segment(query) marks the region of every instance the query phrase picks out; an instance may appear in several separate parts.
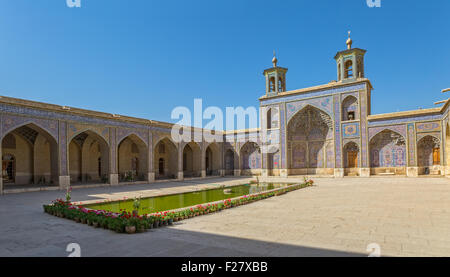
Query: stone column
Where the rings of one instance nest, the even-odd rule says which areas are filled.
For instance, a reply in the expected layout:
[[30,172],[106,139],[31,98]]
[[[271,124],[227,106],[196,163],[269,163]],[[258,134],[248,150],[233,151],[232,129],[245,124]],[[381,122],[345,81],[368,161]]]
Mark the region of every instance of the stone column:
[[240,143],[236,142],[234,147],[235,151],[234,162],[234,176],[238,177],[239,176],[241,175],[241,172],[240,167],[241,169],[240,161],[241,161],[239,149],[238,144]]
[[59,129],[58,148],[59,156],[58,154],[59,159],[58,164],[59,162],[59,174],[58,181],[60,190],[66,190],[70,185],[70,178],[68,162],[68,155],[67,153],[68,149],[67,126],[67,122],[59,122]]
[[148,182],[154,182],[155,180],[154,164],[153,145],[153,134],[150,130],[149,132],[148,141]]
[[183,164],[183,153],[184,145],[181,141],[179,144],[178,142],[178,161],[177,159],[178,167],[178,174],[177,178],[178,180],[182,180],[184,179]]
[[202,142],[201,147],[201,177],[204,178],[206,177],[206,166],[205,162],[206,156],[205,142]]
[[117,160],[118,160],[117,151],[118,150],[117,145],[116,136],[117,136],[116,132],[116,128],[110,128],[110,176],[109,180],[111,186],[118,185],[119,183],[119,178]]
[[225,165],[224,158],[225,160],[224,153],[224,144],[222,141],[220,149],[220,156],[221,160],[220,158],[221,163],[219,171],[220,176],[223,177],[225,176]]

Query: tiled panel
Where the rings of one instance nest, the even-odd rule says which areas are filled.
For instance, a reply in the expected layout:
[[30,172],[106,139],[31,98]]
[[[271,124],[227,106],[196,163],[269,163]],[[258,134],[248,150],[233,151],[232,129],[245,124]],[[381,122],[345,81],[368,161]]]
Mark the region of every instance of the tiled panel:
[[355,122],[353,123],[346,123],[342,124],[342,130],[343,138],[351,138],[358,137],[360,136],[359,127],[359,123]]

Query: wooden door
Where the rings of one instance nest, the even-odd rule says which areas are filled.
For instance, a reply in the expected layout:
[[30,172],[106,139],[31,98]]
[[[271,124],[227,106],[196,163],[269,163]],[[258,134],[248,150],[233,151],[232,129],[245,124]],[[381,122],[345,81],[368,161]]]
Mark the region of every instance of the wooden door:
[[348,166],[350,168],[356,168],[358,163],[358,152],[356,151],[349,151],[347,152]]
[[433,165],[439,165],[440,163],[440,148],[434,148],[433,151]]

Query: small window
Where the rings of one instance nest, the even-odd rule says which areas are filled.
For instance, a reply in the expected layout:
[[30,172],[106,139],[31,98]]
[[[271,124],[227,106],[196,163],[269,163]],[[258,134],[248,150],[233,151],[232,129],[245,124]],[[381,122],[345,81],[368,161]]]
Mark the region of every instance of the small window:
[[353,65],[351,60],[350,60],[345,63],[345,78],[352,78],[353,76]]
[[275,77],[270,77],[269,82],[269,92],[275,92]]
[[348,120],[354,120],[355,118],[355,112],[353,111],[349,111],[347,116]]
[[282,78],[280,77],[278,80],[278,91],[281,92],[285,91],[285,88],[284,83]]

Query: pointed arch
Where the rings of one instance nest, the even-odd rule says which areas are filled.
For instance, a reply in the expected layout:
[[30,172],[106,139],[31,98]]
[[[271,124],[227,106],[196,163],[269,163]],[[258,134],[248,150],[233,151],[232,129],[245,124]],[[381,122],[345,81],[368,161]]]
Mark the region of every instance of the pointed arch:
[[78,132],[69,140],[69,172],[71,183],[106,183],[108,180],[110,172],[110,149],[109,144],[104,137],[99,134],[95,131],[88,128],[84,131]]
[[154,148],[155,148],[157,144],[158,144],[162,141],[164,141],[168,142],[176,148],[178,149],[178,147],[177,143],[174,142],[169,135],[166,135],[159,137],[153,142]]
[[33,122],[29,123],[25,122],[6,132],[2,138],[2,153],[13,156],[14,163],[7,159],[8,156],[3,155],[2,160],[3,172],[7,171],[3,179],[5,184],[28,185],[26,184],[43,185],[57,185],[59,177],[58,148],[57,139],[45,129]]
[[397,134],[401,135],[404,139],[406,136],[406,128],[405,126],[397,127],[397,128],[393,126],[383,126],[381,127],[369,128],[369,141],[374,137],[382,132],[386,131],[390,131]]
[[347,175],[358,175],[356,169],[361,166],[360,165],[360,149],[359,144],[353,141],[349,141],[344,145],[343,152],[345,172],[343,172]]
[[222,158],[221,150],[219,146],[216,142],[212,142],[206,145],[205,144],[204,152],[205,150],[204,155],[205,158],[204,162],[204,166],[206,173],[207,176],[213,176],[220,175],[220,171],[222,168],[221,164]]
[[308,103],[302,107],[297,111],[293,114],[292,114],[288,120],[287,125],[289,125],[297,116],[303,112],[308,109],[315,109],[321,113],[325,115],[330,119],[330,121],[332,126],[332,120],[333,116],[319,107],[314,103]]
[[[387,172],[400,174],[404,174],[406,165],[406,148],[405,137],[399,133],[392,130],[388,128],[386,128],[375,135],[370,139],[369,146],[371,166],[373,168],[382,168],[380,169],[375,169],[373,174],[383,173]],[[389,170],[389,168],[398,168],[398,170]]]
[[139,181],[143,181],[147,180],[148,164],[148,149],[147,145],[143,139],[139,136],[133,133],[132,133],[122,139],[118,144],[118,158],[119,181],[124,182]]
[[40,130],[52,137],[56,141],[58,141],[58,133],[57,122],[53,122],[52,120],[39,119],[35,118],[25,118],[8,115],[5,115],[3,119],[2,133],[1,139],[7,134],[23,126],[31,125],[29,126],[35,126],[35,128]]
[[28,126],[41,132],[47,136],[50,136],[54,141],[58,141],[58,139],[57,135],[53,134],[53,132],[43,125],[35,120],[30,119],[25,121],[21,123],[13,126],[8,126],[4,131],[3,129],[2,135],[0,139],[2,139],[9,133],[13,132],[13,131],[25,126]]
[[248,141],[244,143],[240,149],[241,169],[241,175],[259,175],[262,163],[261,150],[259,145],[256,142]]
[[199,144],[195,142],[188,142],[190,143],[186,143],[183,147],[183,157],[182,155],[183,163],[182,161],[183,167],[183,176],[186,177],[200,177],[201,175],[201,148]]
[[177,178],[178,172],[178,149],[177,145],[167,136],[163,136],[156,141],[153,149],[154,161],[158,161],[154,163],[154,170],[157,179],[173,179]]
[[235,159],[235,151],[232,149],[230,148],[225,151],[224,160],[225,167],[224,165],[225,172],[225,175],[234,175],[235,165],[234,161]]
[[288,150],[288,173],[296,175],[311,174],[334,174],[333,165],[329,164],[329,160],[334,159],[334,153],[326,150],[333,142],[333,120],[331,116],[322,110],[312,105],[308,104],[294,115],[289,122],[287,128]]
[[343,99],[342,104],[342,120],[345,121],[351,120],[355,120],[359,119],[359,109],[358,100],[355,96],[351,95],[348,95]]
[[88,127],[81,130],[79,130],[71,135],[68,139],[68,141],[72,141],[73,139],[81,134],[85,133],[90,134],[94,136],[103,142],[109,147],[109,141],[97,131],[95,129],[91,128]]
[[420,139],[417,143],[417,154],[418,158],[419,174],[429,174],[434,170],[430,167],[439,166],[440,164],[440,154],[441,144],[440,139],[433,135],[426,135]]
[[118,132],[117,138],[118,144],[123,140],[126,138],[131,136],[136,137],[141,141],[147,146],[148,146],[148,135],[146,134],[142,134],[138,132],[133,130],[119,129]]

